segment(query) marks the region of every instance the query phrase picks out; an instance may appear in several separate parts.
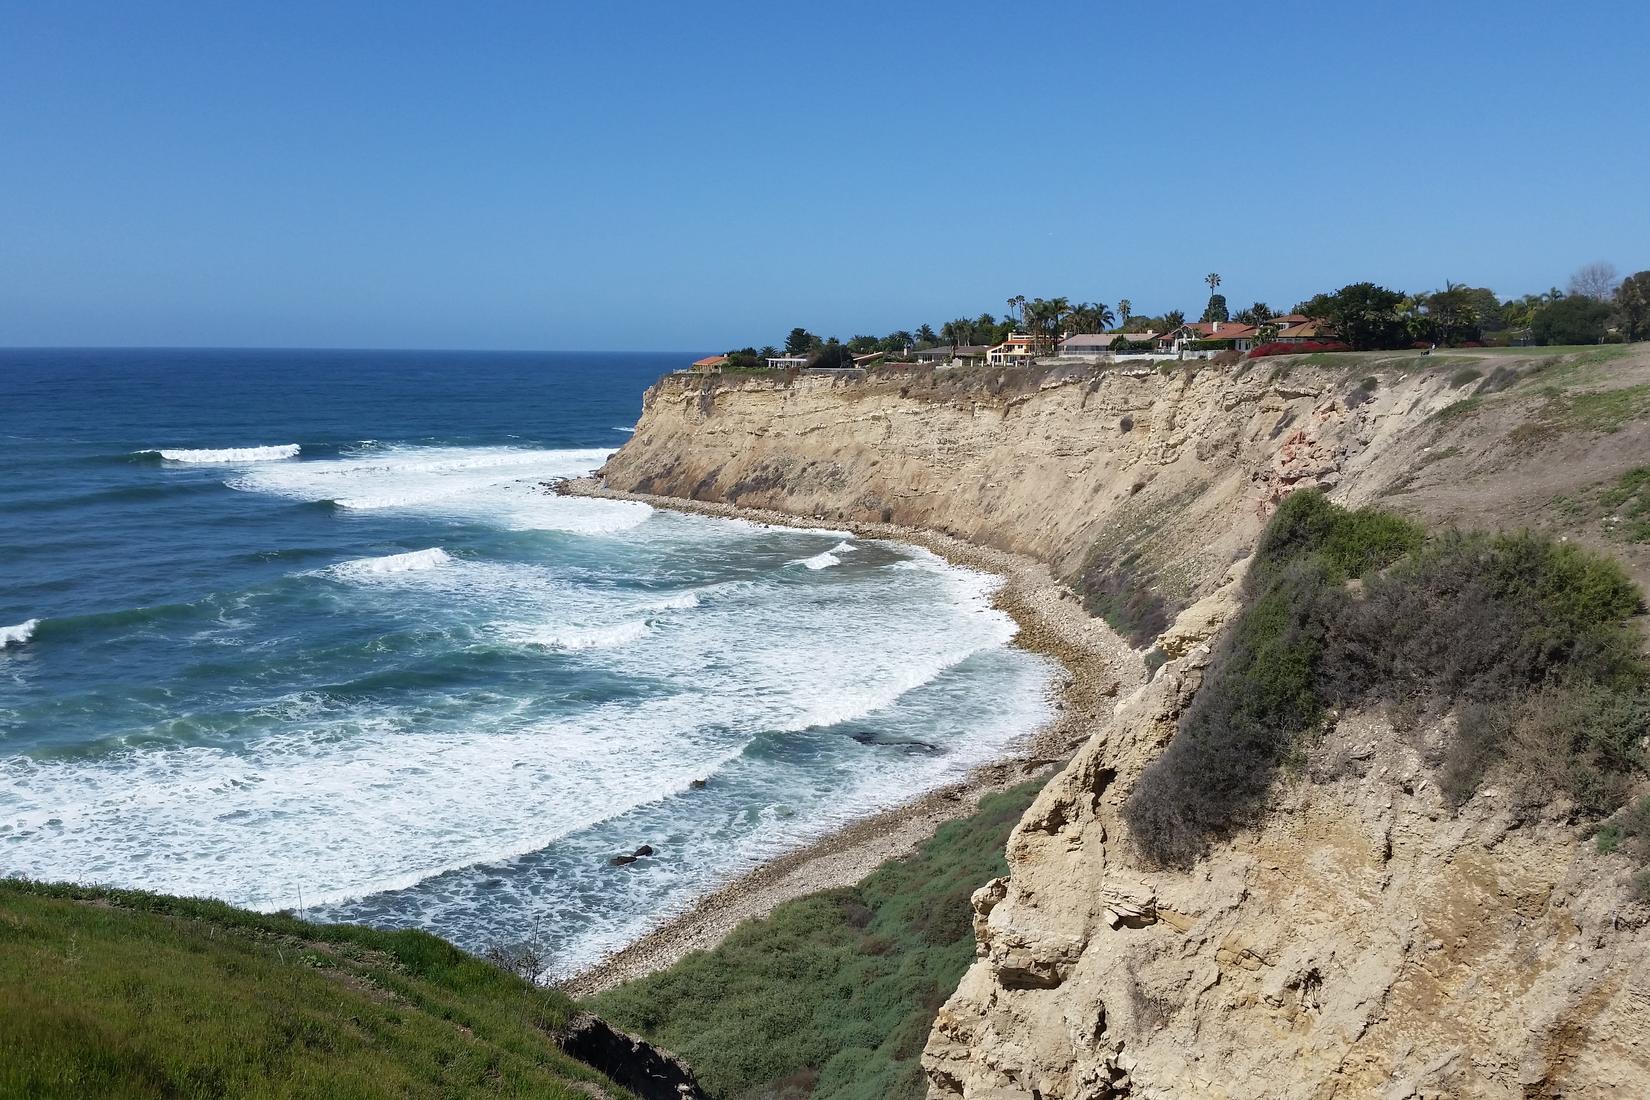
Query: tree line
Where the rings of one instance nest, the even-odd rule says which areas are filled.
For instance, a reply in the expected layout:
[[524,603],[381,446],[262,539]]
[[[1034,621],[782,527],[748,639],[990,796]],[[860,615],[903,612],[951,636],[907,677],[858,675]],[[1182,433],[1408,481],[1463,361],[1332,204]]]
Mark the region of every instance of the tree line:
[[1356,350],[1393,349],[1420,343],[1453,346],[1481,343],[1555,345],[1650,340],[1650,271],[1640,271],[1622,280],[1608,263],[1586,264],[1571,277],[1567,291],[1554,287],[1544,292],[1501,300],[1491,289],[1447,282],[1443,289],[1412,295],[1367,282],[1352,284],[1331,293],[1319,294],[1299,304],[1295,311],[1329,323],[1342,341]]
[[[1410,294],[1365,281],[1300,301],[1291,312],[1326,323],[1353,350],[1396,349],[1420,343],[1453,346],[1480,343],[1580,344],[1650,339],[1650,270],[1619,278],[1612,264],[1588,263],[1572,276],[1567,287],[1501,300],[1491,289],[1446,281],[1442,289]],[[782,346],[745,347],[727,352],[730,368],[759,369],[780,356],[806,359],[811,366],[850,366],[854,357],[879,352],[896,356],[936,347],[995,346],[1016,332],[1030,335],[1036,354],[1052,355],[1063,336],[1114,331],[1129,334],[1173,332],[1186,324],[1186,313],[1176,309],[1155,315],[1136,314],[1129,299],[1108,303],[1014,295],[1001,319],[988,312],[879,336],[821,337],[800,326],[790,330]],[[1258,327],[1257,343],[1276,336],[1278,313],[1261,300],[1233,313],[1220,289],[1222,276],[1212,272],[1203,279],[1210,291],[1200,322],[1235,322]]]

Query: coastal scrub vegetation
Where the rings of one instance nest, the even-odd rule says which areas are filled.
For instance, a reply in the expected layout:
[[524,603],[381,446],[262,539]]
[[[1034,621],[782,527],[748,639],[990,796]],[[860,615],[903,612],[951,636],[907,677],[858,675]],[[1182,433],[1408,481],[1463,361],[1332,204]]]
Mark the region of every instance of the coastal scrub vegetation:
[[682,1054],[705,1087],[724,1100],[819,1098],[823,1100],[917,1100],[926,1093],[919,1057],[937,1010],[950,995],[975,954],[969,895],[991,878],[1008,873],[1003,853],[1008,835],[1042,784],[1038,780],[984,799],[973,816],[946,824],[912,856],[885,864],[855,887],[824,892],[780,905],[767,917],[743,924],[712,951],[693,953],[670,968],[591,998],[588,1006],[610,1021]]
[[572,1009],[566,996],[528,984],[428,933],[313,924],[286,916],[252,913],[217,902],[129,891],[0,879],[0,1096],[223,1097],[443,1097],[478,1094],[588,1100],[582,1083],[612,1084],[556,1047],[552,1034],[568,1022]]
[[1418,525],[1376,510],[1342,510],[1317,492],[1301,492],[1286,499],[1264,535],[1243,586],[1242,605],[1166,752],[1146,770],[1124,809],[1133,837],[1147,856],[1164,865],[1188,866],[1213,842],[1260,820],[1278,771],[1302,764],[1316,736],[1337,711],[1378,703],[1406,724],[1420,727],[1454,715],[1434,758],[1446,796],[1460,805],[1493,773],[1511,777],[1522,805],[1564,803],[1578,817],[1594,821],[1620,807],[1645,763],[1640,742],[1650,728],[1650,679],[1630,617],[1642,610],[1639,591],[1614,563],[1581,549],[1531,534],[1495,535],[1449,531],[1428,539]]

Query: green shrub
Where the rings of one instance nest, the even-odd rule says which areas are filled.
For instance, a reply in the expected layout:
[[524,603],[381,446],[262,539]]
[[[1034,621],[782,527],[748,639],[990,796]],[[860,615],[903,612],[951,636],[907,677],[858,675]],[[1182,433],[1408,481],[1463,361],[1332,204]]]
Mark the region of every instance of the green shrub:
[[1377,511],[1346,512],[1315,492],[1294,494],[1283,503],[1264,535],[1245,581],[1242,606],[1166,752],[1145,771],[1124,809],[1133,835],[1147,856],[1168,865],[1187,866],[1215,839],[1259,820],[1277,771],[1302,754],[1328,711],[1382,701],[1397,711],[1437,717],[1454,708],[1458,726],[1441,759],[1441,785],[1457,804],[1470,796],[1493,766],[1519,774],[1526,797],[1543,800],[1566,795],[1580,812],[1597,818],[1621,804],[1631,777],[1645,766],[1640,744],[1650,726],[1650,679],[1627,619],[1640,608],[1639,592],[1614,562],[1534,535],[1444,534],[1426,543],[1416,525]]
[[1608,854],[1614,852],[1619,848],[1623,835],[1622,831],[1618,826],[1607,824],[1600,828],[1595,837],[1597,851],[1602,854]]
[[974,816],[945,825],[912,856],[886,864],[858,885],[779,905],[768,917],[743,924],[713,951],[693,953],[667,970],[597,995],[589,1006],[614,1023],[640,1033],[683,1055],[712,1094],[728,1099],[795,1096],[851,1100],[920,1099],[927,1089],[918,1058],[934,1017],[975,955],[969,895],[982,884],[1007,870],[1003,854],[1009,831],[1023,814],[1041,783],[1030,783],[983,800]]

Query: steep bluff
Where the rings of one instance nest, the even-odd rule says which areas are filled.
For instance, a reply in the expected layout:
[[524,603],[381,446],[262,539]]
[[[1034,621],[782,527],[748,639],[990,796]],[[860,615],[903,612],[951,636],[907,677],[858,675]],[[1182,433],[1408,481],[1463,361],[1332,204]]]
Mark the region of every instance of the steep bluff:
[[1425,737],[1395,730],[1378,712],[1342,715],[1312,757],[1310,781],[1284,782],[1265,825],[1225,844],[1187,873],[1150,868],[1133,851],[1119,810],[1142,769],[1162,750],[1199,682],[1257,533],[1285,493],[1309,485],[1346,504],[1376,504],[1436,524],[1547,530],[1616,555],[1642,585],[1647,577],[1645,542],[1633,542],[1629,472],[1650,460],[1650,354],[1606,349],[1572,355],[1370,356],[1261,361],[1249,369],[942,371],[848,379],[670,376],[649,392],[635,437],[602,471],[610,488],[769,508],[815,517],[924,526],[1043,559],[1136,644],[1168,661],[1147,684],[1122,702],[1035,803],[1008,843],[1009,872],[973,898],[979,958],[940,1015],[924,1059],[936,1097],[1573,1096],[1650,1094],[1650,913],[1628,897],[1621,861],[1599,853],[1557,814],[1531,821],[1494,785],[1454,811],[1429,770]]

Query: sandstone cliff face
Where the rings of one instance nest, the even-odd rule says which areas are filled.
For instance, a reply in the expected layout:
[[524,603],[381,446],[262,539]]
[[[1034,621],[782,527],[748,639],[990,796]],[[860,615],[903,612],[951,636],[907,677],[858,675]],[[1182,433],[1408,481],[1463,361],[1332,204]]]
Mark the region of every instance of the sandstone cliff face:
[[1209,657],[1201,635],[1234,607],[1228,588],[1194,608],[1198,627],[1179,639],[1188,651],[1118,706],[1116,717],[1041,794],[1009,841],[1010,876],[983,887],[973,898],[979,957],[938,1019],[924,1055],[935,1097],[987,1098],[1610,1096],[1650,1095],[1650,937],[1643,908],[1627,902],[1620,867],[1556,822],[1518,826],[1504,790],[1487,790],[1453,816],[1422,763],[1421,753],[1373,715],[1343,718],[1320,751],[1319,774],[1279,792],[1278,805],[1261,831],[1223,846],[1188,874],[1153,872],[1132,860],[1119,811],[1132,777],[1167,743]]
[[1425,746],[1371,714],[1344,716],[1317,752],[1310,777],[1285,784],[1264,827],[1221,847],[1188,874],[1150,869],[1134,857],[1118,810],[1141,771],[1167,743],[1233,607],[1242,560],[1278,499],[1300,485],[1322,486],[1341,504],[1376,503],[1436,523],[1547,528],[1618,554],[1642,584],[1650,577],[1644,550],[1618,541],[1600,489],[1650,456],[1650,356],[1641,353],[1603,362],[1366,358],[1348,368],[1264,361],[1248,371],[927,373],[847,381],[806,376],[786,382],[672,376],[650,392],[636,436],[602,472],[611,487],[845,519],[925,526],[1043,559],[1085,592],[1161,595],[1175,621],[1126,623],[1170,662],[1102,724],[1026,815],[1008,846],[1009,873],[974,896],[979,958],[941,1014],[924,1056],[936,1098],[1592,1096],[1650,1094],[1650,914],[1626,898],[1624,861],[1597,853],[1561,820],[1519,821],[1506,791],[1489,789],[1451,813],[1423,764]]

